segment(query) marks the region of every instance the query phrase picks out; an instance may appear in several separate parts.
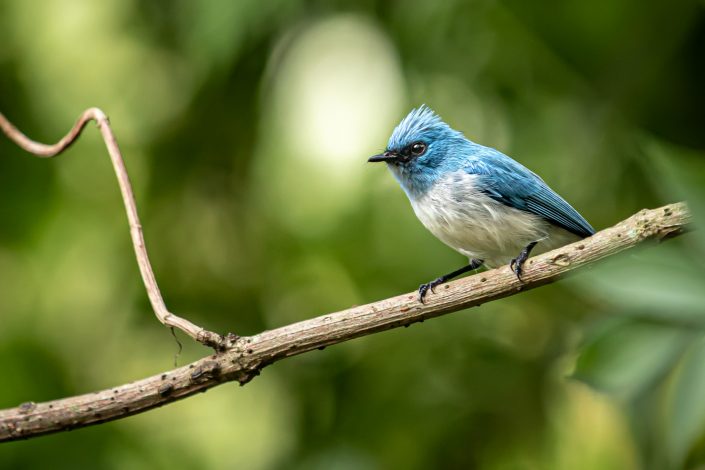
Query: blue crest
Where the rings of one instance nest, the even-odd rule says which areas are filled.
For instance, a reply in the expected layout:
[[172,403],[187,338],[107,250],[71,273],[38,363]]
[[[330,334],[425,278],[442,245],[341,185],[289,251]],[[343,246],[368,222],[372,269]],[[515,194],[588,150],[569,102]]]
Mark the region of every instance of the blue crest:
[[397,126],[394,130],[388,142],[387,150],[391,150],[400,149],[417,140],[425,140],[438,138],[443,134],[460,134],[449,127],[433,110],[424,104],[419,107],[412,110]]

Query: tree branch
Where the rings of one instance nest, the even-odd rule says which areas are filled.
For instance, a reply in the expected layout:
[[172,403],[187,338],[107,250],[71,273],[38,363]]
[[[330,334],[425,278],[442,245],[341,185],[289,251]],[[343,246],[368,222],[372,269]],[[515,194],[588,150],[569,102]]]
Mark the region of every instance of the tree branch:
[[444,285],[437,294],[428,295],[426,304],[419,303],[415,292],[321,316],[248,337],[232,338],[227,350],[204,358],[189,365],[135,382],[99,392],[38,404],[28,402],[11,409],[0,410],[0,441],[23,439],[118,419],[145,411],[208,389],[222,383],[236,380],[241,384],[247,383],[266,366],[282,359],[377,332],[403,326],[505,297],[552,282],[573,271],[650,240],[660,241],[684,233],[691,219],[685,203],[678,203],[651,210],[643,210],[613,227],[601,231],[589,238],[530,259],[525,263],[524,282],[519,282],[508,266],[481,273]]
[[82,114],[72,128],[60,141],[53,145],[47,145],[31,140],[20,131],[0,112],[0,127],[9,138],[26,151],[43,158],[51,158],[60,154],[75,142],[88,122],[93,120],[97,123],[110,156],[121,192],[129,224],[131,237],[139,269],[153,310],[159,321],[166,326],[179,329],[200,343],[221,351],[230,345],[234,335],[223,336],[200,327],[168,311],[161,295],[147,252],[132,188],[122,156],[106,115],[99,108],[90,108]]

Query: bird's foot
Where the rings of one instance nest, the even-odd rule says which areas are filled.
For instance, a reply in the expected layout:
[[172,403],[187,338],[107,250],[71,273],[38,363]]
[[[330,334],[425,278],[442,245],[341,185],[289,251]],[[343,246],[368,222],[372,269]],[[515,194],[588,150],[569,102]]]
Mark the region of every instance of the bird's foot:
[[435,287],[469,271],[474,270],[483,265],[483,261],[478,259],[471,259],[469,264],[455,271],[440,277],[428,283],[422,284],[419,288],[419,301],[424,304],[424,299],[428,291],[435,293]]
[[432,281],[421,285],[418,290],[419,296],[419,300],[423,305],[426,294],[429,290],[433,293],[435,293],[435,287],[445,282],[446,280],[444,277],[440,277]]
[[526,260],[526,257],[523,258],[520,253],[520,255],[510,261],[510,268],[515,274],[518,280],[522,281],[521,277],[523,264]]
[[513,258],[510,262],[510,268],[515,274],[517,278],[520,282],[523,282],[521,276],[523,272],[523,266],[526,261],[529,257],[531,250],[536,246],[537,242],[532,242],[523,249],[516,258]]

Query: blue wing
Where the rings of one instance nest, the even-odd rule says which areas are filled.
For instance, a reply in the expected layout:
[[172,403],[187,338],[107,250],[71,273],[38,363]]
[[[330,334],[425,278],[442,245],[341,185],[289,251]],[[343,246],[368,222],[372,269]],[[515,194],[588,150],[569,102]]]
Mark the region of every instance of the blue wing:
[[509,206],[535,214],[560,227],[583,238],[592,235],[595,231],[587,221],[568,203],[550,188],[546,184],[541,178],[520,164],[500,152],[490,148],[477,146],[481,148],[464,168],[466,172],[479,175],[482,186],[480,189],[492,198]]

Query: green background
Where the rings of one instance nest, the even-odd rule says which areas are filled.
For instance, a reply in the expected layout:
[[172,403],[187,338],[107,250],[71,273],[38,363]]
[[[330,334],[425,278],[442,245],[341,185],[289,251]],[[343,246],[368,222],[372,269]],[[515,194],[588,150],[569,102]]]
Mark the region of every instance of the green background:
[[[170,310],[212,330],[246,335],[408,291],[466,261],[424,231],[390,173],[365,159],[383,148],[394,125],[413,107],[425,103],[472,140],[498,148],[537,172],[600,230],[640,210],[688,198],[696,220],[705,212],[705,4],[701,1],[362,1],[268,1],[4,0],[0,2],[0,110],[29,136],[44,142],[57,141],[86,107],[99,106],[109,115],[130,171],[157,279]],[[413,326],[370,336],[278,363],[242,389],[233,383],[145,414],[86,429],[0,446],[1,468],[164,468],[322,469],[393,468],[562,469],[696,468],[705,461],[705,233],[697,231],[682,238],[619,256],[560,283]],[[0,137],[0,408],[86,393],[171,369],[178,345],[152,315],[134,260],[122,204],[106,151],[93,124],[77,143],[57,160],[35,159]],[[208,351],[182,336],[181,365]]]

